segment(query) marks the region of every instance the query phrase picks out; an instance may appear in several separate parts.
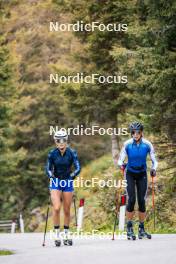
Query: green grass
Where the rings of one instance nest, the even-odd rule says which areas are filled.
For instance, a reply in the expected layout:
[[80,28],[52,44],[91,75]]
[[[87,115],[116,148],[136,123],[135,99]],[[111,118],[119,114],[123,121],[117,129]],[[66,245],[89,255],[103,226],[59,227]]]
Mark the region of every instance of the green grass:
[[10,255],[14,254],[12,251],[3,249],[0,249],[0,256],[6,255]]

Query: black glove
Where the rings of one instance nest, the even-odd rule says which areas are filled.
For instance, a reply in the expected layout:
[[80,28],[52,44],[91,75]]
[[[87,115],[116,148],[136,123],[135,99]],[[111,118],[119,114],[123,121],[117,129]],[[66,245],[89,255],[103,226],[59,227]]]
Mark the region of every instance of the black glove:
[[156,175],[156,170],[155,169],[151,169],[150,173],[151,177],[155,177]]
[[73,181],[76,177],[74,174],[72,177],[72,173],[70,176]]

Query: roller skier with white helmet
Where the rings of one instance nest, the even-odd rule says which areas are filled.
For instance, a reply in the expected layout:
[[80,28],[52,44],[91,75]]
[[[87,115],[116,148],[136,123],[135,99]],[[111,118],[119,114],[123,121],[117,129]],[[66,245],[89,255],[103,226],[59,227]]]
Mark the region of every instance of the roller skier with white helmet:
[[[76,177],[80,172],[80,164],[77,156],[77,152],[68,146],[68,136],[65,129],[61,129],[54,134],[54,141],[57,147],[49,152],[46,167],[46,173],[50,180],[50,190],[51,200],[53,208],[53,217],[54,231],[56,236],[55,243],[56,247],[61,245],[60,232],[60,217],[61,201],[63,201],[64,217],[64,237],[63,241],[64,245],[72,245],[72,241],[69,237],[70,212],[70,210],[73,194],[74,189],[73,182]],[[72,172],[72,165],[75,168]]]

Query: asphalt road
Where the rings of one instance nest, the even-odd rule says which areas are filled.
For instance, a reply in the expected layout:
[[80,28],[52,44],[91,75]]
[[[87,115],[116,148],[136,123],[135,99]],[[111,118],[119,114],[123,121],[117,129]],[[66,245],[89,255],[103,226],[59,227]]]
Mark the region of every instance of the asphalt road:
[[128,264],[135,264],[139,263],[144,264],[176,264],[176,234],[172,235],[153,235],[152,240],[141,240],[131,241],[120,239],[113,241],[109,238],[105,239],[95,238],[94,239],[90,237],[89,239],[83,238],[74,240],[74,245],[70,247],[68,246],[55,247],[53,242],[47,233],[46,246],[42,247],[43,233],[26,233],[24,234],[0,234],[0,248],[13,250],[16,254],[7,256],[0,256],[0,264],[40,264],[38,263],[46,264],[64,263],[69,264],[89,264],[93,263],[100,264],[106,264],[110,263],[113,264],[117,263]]

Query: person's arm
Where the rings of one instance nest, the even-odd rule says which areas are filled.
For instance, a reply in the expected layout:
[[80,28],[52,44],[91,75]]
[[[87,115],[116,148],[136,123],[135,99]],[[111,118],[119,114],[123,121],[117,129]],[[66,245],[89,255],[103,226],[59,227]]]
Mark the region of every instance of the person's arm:
[[150,142],[150,153],[149,151],[151,162],[152,160],[151,175],[152,177],[156,176],[156,170],[158,166],[158,163],[156,159],[154,148],[152,144]]
[[46,165],[46,173],[48,177],[48,178],[52,178],[53,176],[53,162],[52,158],[51,153],[49,153]]
[[125,144],[124,144],[121,150],[118,161],[118,167],[119,165],[121,169],[124,165],[124,162],[127,155],[126,148]]
[[72,179],[75,179],[78,174],[79,174],[81,170],[80,163],[78,159],[78,157],[76,151],[73,151],[73,164],[75,169],[70,175]]

